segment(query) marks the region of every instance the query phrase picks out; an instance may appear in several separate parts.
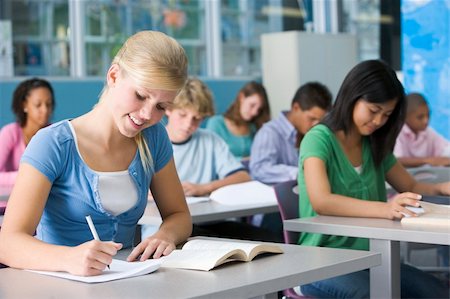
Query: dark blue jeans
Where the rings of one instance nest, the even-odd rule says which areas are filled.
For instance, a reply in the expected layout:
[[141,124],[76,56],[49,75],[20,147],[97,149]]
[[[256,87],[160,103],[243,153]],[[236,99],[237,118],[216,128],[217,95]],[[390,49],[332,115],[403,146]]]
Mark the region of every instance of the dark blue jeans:
[[[357,272],[348,274],[324,280],[301,286],[301,290],[304,296],[318,298],[370,298],[370,288],[369,269]],[[450,295],[448,286],[445,285],[435,277],[416,268],[405,264],[401,264],[401,298],[449,298]]]

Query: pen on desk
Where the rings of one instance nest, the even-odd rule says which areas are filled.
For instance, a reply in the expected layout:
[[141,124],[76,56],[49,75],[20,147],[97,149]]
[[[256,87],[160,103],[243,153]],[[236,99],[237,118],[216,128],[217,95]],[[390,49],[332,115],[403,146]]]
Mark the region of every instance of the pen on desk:
[[[92,216],[88,215],[85,217],[91,232],[95,240],[101,241],[100,240],[100,239],[97,232],[91,217]],[[107,265],[108,269],[110,269],[110,267],[111,266]]]

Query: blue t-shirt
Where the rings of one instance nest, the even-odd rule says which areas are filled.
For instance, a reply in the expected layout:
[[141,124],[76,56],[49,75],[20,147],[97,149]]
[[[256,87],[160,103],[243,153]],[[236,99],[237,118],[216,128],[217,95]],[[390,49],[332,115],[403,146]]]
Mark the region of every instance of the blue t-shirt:
[[[132,246],[136,224],[141,217],[146,207],[148,191],[153,173],[144,171],[138,150],[127,170],[136,185],[138,200],[135,206],[127,211],[116,216],[109,213],[104,209],[99,198],[98,185],[98,175],[84,163],[77,150],[74,137],[71,132],[68,120],[64,120],[41,130],[34,136],[26,149],[21,162],[30,164],[47,177],[52,185],[36,234],[37,238],[48,243],[62,245],[75,246],[93,239],[85,218],[86,215],[91,215],[100,238],[104,241],[113,241],[123,243],[124,247]],[[160,123],[144,130],[143,135],[149,147],[153,160],[155,173],[164,167],[172,157],[172,147],[164,127]]]

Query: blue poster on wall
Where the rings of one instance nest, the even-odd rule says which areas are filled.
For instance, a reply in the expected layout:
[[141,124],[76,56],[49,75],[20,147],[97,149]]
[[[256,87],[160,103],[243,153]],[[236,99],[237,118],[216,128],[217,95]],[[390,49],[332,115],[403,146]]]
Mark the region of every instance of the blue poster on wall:
[[450,0],[403,0],[401,6],[402,14],[402,66],[404,78],[404,85],[407,92],[419,92],[423,94],[429,102],[431,110],[430,126],[450,140]]

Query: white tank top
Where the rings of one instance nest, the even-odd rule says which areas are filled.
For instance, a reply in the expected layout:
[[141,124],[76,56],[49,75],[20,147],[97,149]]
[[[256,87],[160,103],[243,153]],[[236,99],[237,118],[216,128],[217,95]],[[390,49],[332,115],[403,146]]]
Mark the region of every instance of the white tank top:
[[[101,204],[105,210],[115,216],[125,212],[135,206],[138,200],[137,188],[127,169],[122,171],[112,172],[104,172],[94,171],[98,176],[98,190]],[[74,138],[78,154],[85,164],[86,164],[79,151],[76,135],[72,125],[69,120],[70,128]]]
[[362,165],[358,165],[360,166],[354,166],[355,171],[359,174],[361,174],[362,170]]

